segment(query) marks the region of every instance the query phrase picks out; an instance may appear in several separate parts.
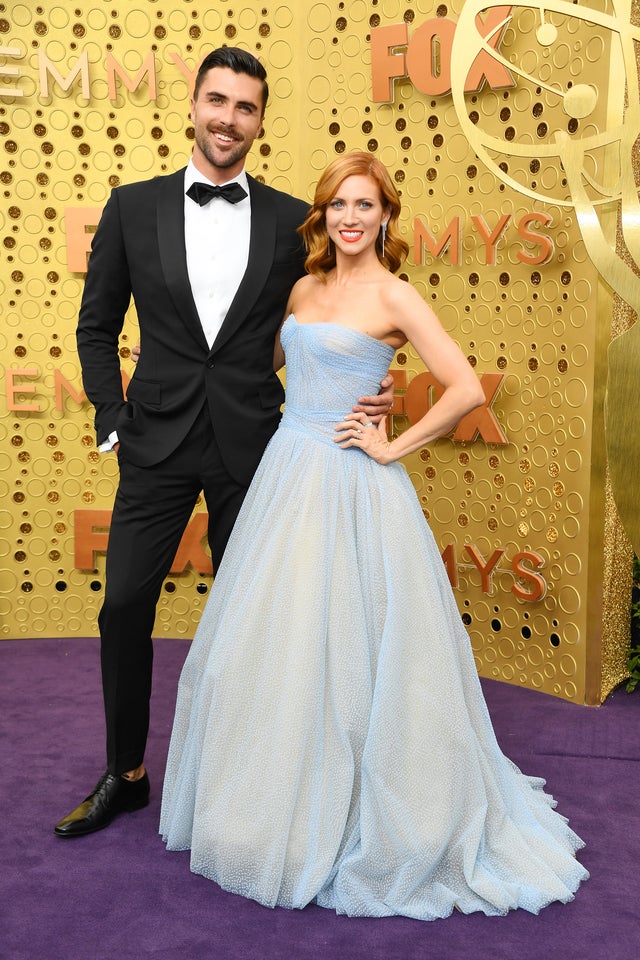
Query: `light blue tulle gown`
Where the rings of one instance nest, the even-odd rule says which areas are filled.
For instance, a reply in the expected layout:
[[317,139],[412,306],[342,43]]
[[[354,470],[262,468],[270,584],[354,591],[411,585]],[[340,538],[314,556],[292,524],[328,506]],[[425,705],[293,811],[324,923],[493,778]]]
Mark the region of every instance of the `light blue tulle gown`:
[[544,781],[525,776],[499,750],[483,698],[471,650],[440,555],[405,469],[399,464],[381,466],[357,449],[342,449],[333,442],[334,427],[359,396],[376,393],[394,353],[389,346],[353,329],[331,323],[299,325],[291,315],[281,330],[287,365],[287,399],[282,423],[269,444],[244,503],[181,676],[163,794],[160,830],[170,850],[191,849],[191,869],[229,890],[268,905],[300,908],[311,902],[354,916],[404,915],[427,920],[449,915],[454,908],[500,915],[518,906],[535,913],[552,901],[568,902],[587,873],[574,854],[583,845],[543,791]]

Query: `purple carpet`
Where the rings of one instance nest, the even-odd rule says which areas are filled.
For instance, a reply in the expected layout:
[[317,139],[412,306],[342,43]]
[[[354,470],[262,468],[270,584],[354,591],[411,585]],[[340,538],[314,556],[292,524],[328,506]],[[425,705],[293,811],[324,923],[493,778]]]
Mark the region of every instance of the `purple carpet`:
[[544,777],[562,812],[587,844],[580,857],[592,874],[570,905],[552,905],[536,917],[518,910],[502,918],[457,915],[429,923],[400,918],[352,920],[313,906],[301,911],[271,910],[227,893],[189,871],[188,853],[167,853],[157,832],[161,784],[179,672],[189,645],[184,641],[156,640],[152,727],[147,759],[153,798],[149,808],[119,818],[106,830],[77,840],[60,840],[52,833],[52,825],[91,790],[103,767],[103,729],[97,641],[73,639],[0,641],[0,675],[2,756],[0,864],[0,957],[4,960],[125,960],[150,957],[160,960],[334,960],[609,960],[636,960],[640,944],[637,899],[640,870],[640,694],[616,690],[601,708],[580,707],[531,691],[491,681],[482,681],[502,749],[527,773]]

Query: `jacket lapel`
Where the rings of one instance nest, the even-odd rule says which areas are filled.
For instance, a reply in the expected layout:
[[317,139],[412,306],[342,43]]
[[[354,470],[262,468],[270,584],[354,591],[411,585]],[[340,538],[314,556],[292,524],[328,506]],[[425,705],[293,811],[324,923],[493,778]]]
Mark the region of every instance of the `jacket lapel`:
[[274,257],[276,236],[277,210],[271,192],[249,175],[248,180],[251,204],[251,226],[248,264],[242,280],[211,349],[211,353],[215,353],[230,337],[236,331],[256,302],[268,278]]
[[208,352],[208,346],[196,308],[188,278],[186,255],[184,220],[184,169],[167,178],[158,193],[157,212],[157,227],[161,266],[167,286],[176,309],[189,331],[203,349]]

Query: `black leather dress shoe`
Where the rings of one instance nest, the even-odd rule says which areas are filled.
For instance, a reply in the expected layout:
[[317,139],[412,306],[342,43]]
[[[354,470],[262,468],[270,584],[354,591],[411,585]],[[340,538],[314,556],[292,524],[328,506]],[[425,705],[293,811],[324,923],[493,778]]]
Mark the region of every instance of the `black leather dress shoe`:
[[146,772],[140,779],[133,781],[105,772],[91,794],[67,816],[57,823],[54,829],[56,835],[62,837],[73,837],[82,836],[105,828],[119,813],[132,811],[148,806],[150,786]]

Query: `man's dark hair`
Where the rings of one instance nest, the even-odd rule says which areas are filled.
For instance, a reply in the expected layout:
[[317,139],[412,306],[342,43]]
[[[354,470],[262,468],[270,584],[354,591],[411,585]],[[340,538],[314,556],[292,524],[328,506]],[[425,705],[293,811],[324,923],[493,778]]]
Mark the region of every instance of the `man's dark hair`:
[[269,90],[266,78],[266,70],[257,58],[249,52],[236,47],[221,47],[214,50],[205,57],[198,70],[195,80],[193,98],[197,99],[198,91],[205,76],[211,68],[220,67],[228,68],[238,74],[245,74],[262,81],[262,111],[263,115],[267,103]]

